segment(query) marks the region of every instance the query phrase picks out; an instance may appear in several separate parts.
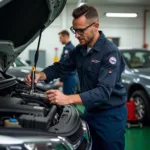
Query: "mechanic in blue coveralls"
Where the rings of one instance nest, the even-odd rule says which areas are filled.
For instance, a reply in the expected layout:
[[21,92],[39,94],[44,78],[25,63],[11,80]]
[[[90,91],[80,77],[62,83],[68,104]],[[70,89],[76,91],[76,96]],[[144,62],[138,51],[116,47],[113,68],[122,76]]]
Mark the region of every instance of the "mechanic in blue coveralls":
[[[112,42],[107,39],[102,31],[98,31],[99,27],[99,19],[97,11],[93,6],[86,5],[82,5],[74,10],[72,14],[73,18],[73,27],[72,25],[71,30],[80,43],[74,50],[69,53],[68,58],[61,62],[56,63],[53,65],[48,67],[41,72],[36,75],[36,83],[40,78],[48,82],[65,74],[72,71],[77,68],[78,73],[80,81],[81,90],[80,94],[69,95],[65,95],[57,90],[48,90],[47,92],[48,100],[52,103],[57,105],[80,104],[85,106],[84,118],[87,122],[89,126],[92,138],[93,143],[92,150],[124,150],[125,144],[124,134],[126,125],[127,113],[126,105],[125,105],[127,98],[126,91],[121,81],[121,75],[124,69],[125,65],[122,57],[118,49]],[[25,79],[27,85],[30,86],[31,84],[31,75],[29,74]]]
[[[75,70],[69,73],[70,74],[64,75],[64,76],[60,78],[58,85],[59,86],[61,87],[62,85],[63,89],[63,93],[68,95],[75,94],[77,82],[76,72]],[[70,35],[68,31],[67,30],[63,30],[57,34],[59,34],[59,36],[60,42],[65,45],[63,49],[62,55],[61,56],[60,61],[62,61],[68,57],[70,50],[71,52],[74,48],[74,46],[70,40]]]

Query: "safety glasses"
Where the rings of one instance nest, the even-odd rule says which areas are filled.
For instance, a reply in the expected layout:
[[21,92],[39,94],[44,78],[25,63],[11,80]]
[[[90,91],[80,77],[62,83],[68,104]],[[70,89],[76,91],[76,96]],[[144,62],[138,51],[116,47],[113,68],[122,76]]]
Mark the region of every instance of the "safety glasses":
[[76,29],[72,27],[70,29],[73,34],[79,33],[77,34],[81,35],[85,33],[83,32],[88,29],[90,27],[95,24],[95,22],[91,24],[84,28]]

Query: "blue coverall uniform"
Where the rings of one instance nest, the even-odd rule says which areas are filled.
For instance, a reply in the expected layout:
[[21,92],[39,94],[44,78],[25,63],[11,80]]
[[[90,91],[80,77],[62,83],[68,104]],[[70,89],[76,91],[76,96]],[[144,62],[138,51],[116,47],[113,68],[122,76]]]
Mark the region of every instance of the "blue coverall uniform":
[[[77,81],[76,71],[75,70],[69,73],[70,74],[64,75],[64,76],[60,78],[60,82],[63,82],[63,93],[68,95],[75,94],[76,89]],[[61,56],[60,61],[62,61],[68,57],[69,52],[73,50],[75,48],[73,44],[70,42],[68,42],[63,49],[62,55]]]
[[80,45],[77,46],[74,50],[69,53],[68,57],[64,61],[60,62],[48,67],[44,71],[47,76],[47,81],[50,81],[63,75],[77,68],[79,78],[80,82],[81,90],[80,96],[84,106],[85,106],[84,118],[87,122],[89,126],[92,135],[93,143],[92,150],[124,150],[124,136],[126,124],[127,115],[127,111],[125,103],[127,99],[126,91],[122,83],[121,78],[121,74],[124,70],[125,64],[118,48],[110,41],[105,37],[102,31],[100,31],[100,36],[91,50],[87,54],[87,48]]

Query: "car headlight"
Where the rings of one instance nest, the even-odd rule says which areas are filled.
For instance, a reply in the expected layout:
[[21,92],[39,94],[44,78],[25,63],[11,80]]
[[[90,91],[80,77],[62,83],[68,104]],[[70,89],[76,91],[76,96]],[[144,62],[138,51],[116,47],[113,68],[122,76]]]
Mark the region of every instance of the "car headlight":
[[60,150],[58,149],[65,150],[73,150],[73,149],[70,143],[65,139],[60,137],[56,138],[44,137],[20,137],[16,138],[5,136],[0,136],[0,149],[7,150]]
[[92,141],[89,128],[86,122],[84,121],[82,121],[82,128],[84,132],[84,136],[87,140],[87,145],[86,150],[91,150],[92,148]]

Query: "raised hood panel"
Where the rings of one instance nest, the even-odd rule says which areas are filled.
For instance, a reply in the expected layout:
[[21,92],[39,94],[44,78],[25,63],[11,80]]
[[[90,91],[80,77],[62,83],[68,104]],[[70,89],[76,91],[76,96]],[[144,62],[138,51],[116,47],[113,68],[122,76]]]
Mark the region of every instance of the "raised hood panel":
[[67,0],[2,0],[4,1],[0,1],[0,21],[1,19],[0,28],[0,70],[5,72],[8,68],[13,62],[16,57],[39,35],[41,28],[43,29],[43,30],[53,22],[58,16],[61,12],[63,9],[65,5]]

